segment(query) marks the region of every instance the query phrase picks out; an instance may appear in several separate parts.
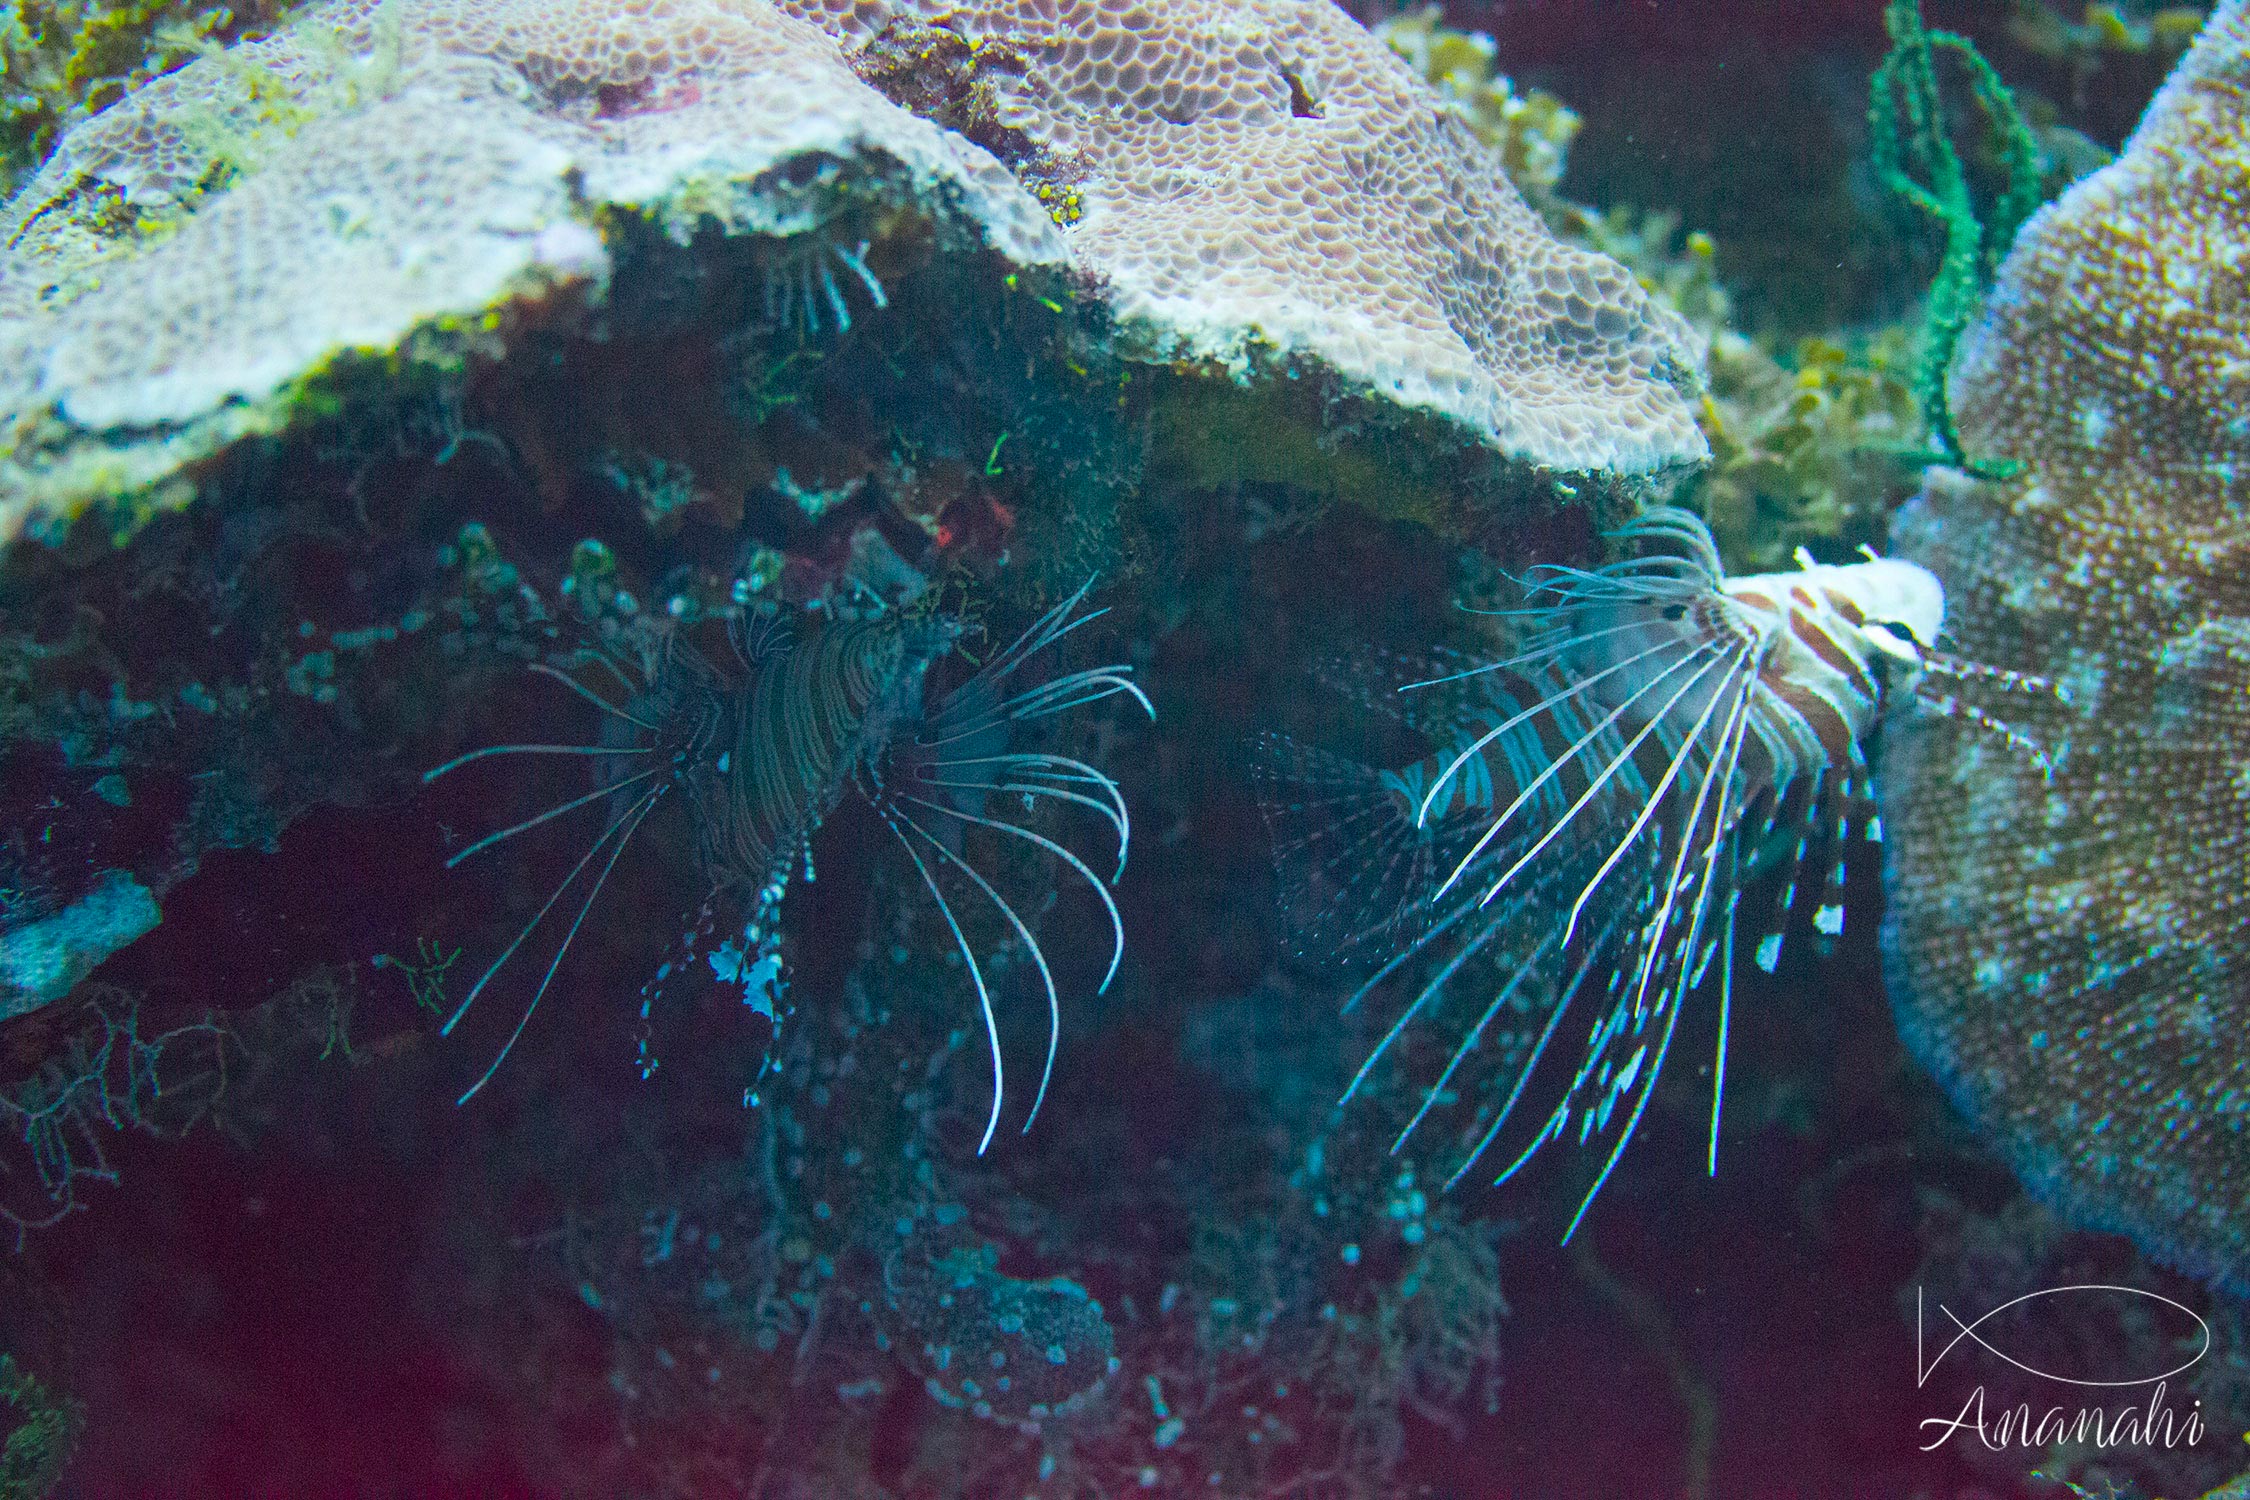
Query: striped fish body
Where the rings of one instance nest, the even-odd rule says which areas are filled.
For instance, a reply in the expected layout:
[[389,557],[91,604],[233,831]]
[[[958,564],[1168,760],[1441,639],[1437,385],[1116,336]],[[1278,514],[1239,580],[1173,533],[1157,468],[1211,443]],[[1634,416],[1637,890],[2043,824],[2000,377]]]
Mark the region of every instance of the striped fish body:
[[[1745,756],[1755,751],[1763,780],[1773,788],[1859,762],[1858,748],[1873,733],[1885,702],[1883,676],[1886,662],[1915,662],[1911,640],[1932,641],[1942,626],[1942,594],[1934,578],[1916,564],[1877,558],[1841,566],[1810,564],[1797,573],[1758,574],[1725,579],[1722,592],[1729,614],[1753,626],[1761,641]],[[1888,621],[1909,626],[1906,642]]]
[[880,758],[893,735],[920,715],[922,684],[929,665],[951,646],[951,633],[928,624],[885,618],[869,622],[825,625],[749,655],[747,679],[724,695],[718,750],[688,781],[705,864],[715,880],[747,890],[766,890],[784,881],[790,865],[862,769]]
[[[1605,802],[1642,802],[1676,756],[1687,755],[1685,782],[1708,764],[1718,728],[1739,704],[1745,731],[1726,800],[1739,815],[1765,796],[1772,801],[1801,781],[1860,764],[1859,746],[1873,732],[1884,705],[1883,666],[1899,652],[1871,630],[1870,608],[1921,616],[1917,634],[1935,635],[1922,587],[1935,582],[1913,564],[1878,559],[1841,566],[1810,564],[1800,572],[1705,578],[1691,598],[1609,599],[1560,606],[1544,617],[1534,639],[1552,639],[1555,653],[1535,665],[1487,670],[1475,705],[1460,716],[1450,747],[1388,778],[1422,825],[1494,812],[1548,767],[1567,762],[1565,772],[1540,788],[1527,811],[1547,819],[1561,814],[1591,777],[1579,767],[1607,766],[1641,729],[1651,733],[1620,765]],[[1425,811],[1421,800],[1432,786],[1440,790]]]

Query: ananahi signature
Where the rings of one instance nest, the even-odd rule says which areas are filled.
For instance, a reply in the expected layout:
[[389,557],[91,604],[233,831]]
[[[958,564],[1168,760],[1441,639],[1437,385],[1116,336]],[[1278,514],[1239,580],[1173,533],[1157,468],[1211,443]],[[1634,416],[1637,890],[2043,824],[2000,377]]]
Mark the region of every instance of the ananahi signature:
[[[2198,1399],[2183,1416],[2167,1405],[2168,1381],[2193,1367],[2210,1350],[2210,1326],[2192,1309],[2166,1296],[2140,1288],[2102,1284],[2083,1284],[2044,1289],[2003,1302],[1972,1321],[1965,1321],[1942,1303],[1937,1308],[1958,1330],[1932,1355],[1926,1335],[1922,1289],[1917,1288],[1917,1388],[1923,1388],[1934,1371],[1966,1340],[2026,1374],[2063,1385],[2104,1390],[2151,1387],[2146,1400],[2110,1410],[2100,1405],[2054,1405],[2037,1414],[2028,1400],[1989,1411],[1985,1385],[1975,1386],[1955,1416],[1922,1418],[1923,1451],[1930,1451],[1965,1431],[1990,1450],[2043,1451],[2059,1443],[2089,1444],[2102,1449],[2124,1446],[2175,1447],[2200,1443],[2204,1432]],[[2145,1374],[2122,1371],[2063,1373],[2041,1368],[1997,1345],[1989,1325],[2002,1313],[2043,1299],[2108,1296],[2150,1299],[2192,1319],[2199,1335],[2193,1352],[2172,1368]]]

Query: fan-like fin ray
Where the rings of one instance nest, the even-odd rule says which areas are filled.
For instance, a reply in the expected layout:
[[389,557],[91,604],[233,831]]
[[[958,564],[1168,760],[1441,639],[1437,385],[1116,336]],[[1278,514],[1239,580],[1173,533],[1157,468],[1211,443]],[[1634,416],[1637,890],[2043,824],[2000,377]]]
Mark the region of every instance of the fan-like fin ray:
[[974,951],[956,919],[950,905],[922,857],[894,820],[898,815],[888,807],[881,809],[886,821],[910,857],[948,927],[969,970],[977,994],[989,1046],[994,1095],[983,1134],[976,1150],[980,1157],[989,1149],[1004,1107],[1005,1068],[992,1001]]
[[660,770],[654,769],[617,781],[557,805],[507,828],[486,835],[450,856],[445,863],[445,868],[451,869],[483,850],[579,808],[661,774]]
[[[455,1102],[463,1106],[481,1090],[497,1072],[528,1025],[615,864],[648,812],[660,801],[666,788],[661,786],[644,796],[630,811],[612,824],[556,891],[532,923],[533,927],[613,832],[623,829],[586,899],[558,947],[541,982],[510,1035],[485,1072]],[[476,996],[473,990],[441,1031],[448,1036]],[[479,990],[523,939],[521,935],[478,983]]]
[[1050,1084],[1059,1042],[1060,1010],[1058,991],[1051,970],[1035,937],[1014,909],[982,874],[901,810],[897,816],[949,861],[965,873],[1009,922],[1029,953],[1040,975],[1046,994],[1049,1016],[1049,1034],[1046,1057],[1039,1085],[1022,1129],[1027,1134],[1037,1117]]
[[1113,929],[1113,955],[1096,993],[1105,993],[1121,962],[1124,949],[1124,934],[1121,914],[1107,886],[1080,858],[1058,842],[1021,825],[982,816],[908,794],[899,800],[916,803],[940,814],[1008,833],[1033,843],[1064,861],[1080,875],[1103,902]]

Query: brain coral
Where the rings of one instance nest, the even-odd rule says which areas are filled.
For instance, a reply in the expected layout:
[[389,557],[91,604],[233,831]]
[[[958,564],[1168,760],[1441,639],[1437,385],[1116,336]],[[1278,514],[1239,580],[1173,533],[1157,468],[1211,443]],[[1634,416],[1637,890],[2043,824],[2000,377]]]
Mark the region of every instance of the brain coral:
[[1962,720],[1921,715],[1891,738],[1885,774],[1892,902],[1887,937],[1894,1001],[1911,1043],[2035,1189],[2087,1224],[2130,1232],[2153,1252],[2223,1284],[2250,1285],[2250,416],[2250,3],[2219,7],[2117,162],[2080,183],[2026,226],[1957,368],[1953,394],[1969,452],[2025,466],[2013,479],[1985,484],[1937,470],[1901,521],[1902,541],[1946,581],[1965,654],[2054,676],[2071,701],[2011,701],[2002,710],[2054,753],[2051,785],[2016,748]]
[[1693,335],[1612,261],[1557,244],[1504,179],[1498,162],[1408,69],[1342,13],[1316,0],[959,6],[768,4],[761,0],[334,0],[272,38],[197,60],[77,126],[0,216],[0,539],[67,519],[90,500],[135,495],[245,435],[285,426],[304,381],[349,352],[490,350],[518,313],[560,288],[598,298],[614,269],[610,214],[650,216],[684,239],[697,226],[779,235],[813,228],[802,181],[847,167],[1021,265],[1069,264],[1105,294],[1145,358],[1211,360],[1243,375],[1257,347],[1307,356],[1395,401],[1443,412],[1510,456],[1558,468],[1642,471],[1704,454],[1682,387],[1701,357]]

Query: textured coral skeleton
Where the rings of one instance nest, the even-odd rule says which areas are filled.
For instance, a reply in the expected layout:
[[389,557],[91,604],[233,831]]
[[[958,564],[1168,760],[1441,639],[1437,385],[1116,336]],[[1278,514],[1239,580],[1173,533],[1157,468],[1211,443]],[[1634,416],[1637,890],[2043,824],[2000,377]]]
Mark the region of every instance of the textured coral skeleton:
[[1963,649],[2054,676],[2072,701],[2027,705],[2024,726],[2053,751],[2051,782],[1946,719],[1920,716],[1900,726],[1882,788],[1890,828],[1888,958],[1892,995],[1907,1039],[2033,1189],[2084,1224],[2130,1232],[2152,1253],[2221,1283],[2250,1282],[2250,1050],[2244,1044],[2250,850],[2245,815],[2250,623],[2243,516],[2250,484],[2250,211],[2242,187],[2250,120],[2250,7],[2222,4],[2119,158],[2032,218],[2005,264],[1983,320],[1963,344],[1951,391],[1967,451],[2024,467],[1999,483],[1936,469],[1898,526],[1903,548],[1945,577]]
[[974,85],[990,92],[992,127],[1009,142],[1002,154],[1028,182],[1069,190],[1072,262],[1103,279],[1114,306],[1164,353],[1247,361],[1258,349],[1314,355],[1404,403],[1444,411],[1505,449],[1558,468],[1641,471],[1700,458],[1705,450],[1683,393],[1701,356],[1686,325],[1644,293],[1624,267],[1553,240],[1464,119],[1338,8],[1299,0],[938,4],[797,0],[786,8],[816,21],[862,56],[952,37],[967,41]]
[[[821,217],[807,190],[840,182],[927,219],[955,249],[987,248],[1018,269],[1066,267],[1119,317],[1120,347],[1159,364],[1186,359],[1227,379],[1320,366],[1381,400],[1434,413],[1512,460],[1569,470],[1655,471],[1704,457],[1689,398],[1703,356],[1696,336],[1612,260],[1555,241],[1466,124],[1357,23],[1316,0],[1040,7],[769,5],[763,0],[654,0],[622,12],[584,0],[339,0],[307,11],[283,31],[170,72],[75,128],[0,216],[1,535],[55,535],[88,505],[178,503],[198,461],[299,421],[323,374],[360,351],[442,365],[503,350],[521,323],[580,316],[620,273],[615,215],[651,221],[684,245],[699,233],[800,237]],[[770,284],[794,318],[842,324],[847,286],[884,300],[860,252],[841,240],[806,250]]]

